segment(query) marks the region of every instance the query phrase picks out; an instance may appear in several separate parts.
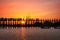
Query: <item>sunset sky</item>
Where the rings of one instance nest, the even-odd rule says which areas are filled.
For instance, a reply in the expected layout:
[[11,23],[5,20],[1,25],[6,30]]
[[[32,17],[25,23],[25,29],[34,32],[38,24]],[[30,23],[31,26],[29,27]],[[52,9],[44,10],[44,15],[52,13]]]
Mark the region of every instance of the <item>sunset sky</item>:
[[11,17],[16,18],[26,18],[24,17],[29,16],[33,18],[59,18],[60,20],[60,0],[0,0],[0,17],[4,17],[11,18]]

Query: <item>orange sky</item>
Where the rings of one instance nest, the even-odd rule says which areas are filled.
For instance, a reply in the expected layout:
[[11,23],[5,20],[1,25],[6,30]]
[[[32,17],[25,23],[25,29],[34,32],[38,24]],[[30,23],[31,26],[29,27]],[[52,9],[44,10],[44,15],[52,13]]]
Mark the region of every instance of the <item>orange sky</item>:
[[60,18],[60,0],[0,0],[0,17],[6,17],[11,18],[9,17],[18,18],[26,18],[24,17],[29,16],[33,18]]

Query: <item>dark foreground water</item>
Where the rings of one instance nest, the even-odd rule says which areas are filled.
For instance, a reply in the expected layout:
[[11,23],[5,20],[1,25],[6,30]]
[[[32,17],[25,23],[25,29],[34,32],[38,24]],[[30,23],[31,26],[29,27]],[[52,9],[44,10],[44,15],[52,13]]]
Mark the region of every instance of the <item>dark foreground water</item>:
[[43,29],[39,27],[15,27],[17,28],[10,27],[6,27],[4,28],[0,28],[0,40],[60,40],[60,29],[56,29],[52,28],[48,29]]

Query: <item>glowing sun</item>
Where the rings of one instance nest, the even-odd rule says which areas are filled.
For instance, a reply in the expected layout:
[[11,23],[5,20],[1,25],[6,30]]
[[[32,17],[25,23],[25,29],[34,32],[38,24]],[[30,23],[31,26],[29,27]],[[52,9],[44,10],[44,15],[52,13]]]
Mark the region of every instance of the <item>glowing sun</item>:
[[21,24],[25,24],[25,21],[21,21]]

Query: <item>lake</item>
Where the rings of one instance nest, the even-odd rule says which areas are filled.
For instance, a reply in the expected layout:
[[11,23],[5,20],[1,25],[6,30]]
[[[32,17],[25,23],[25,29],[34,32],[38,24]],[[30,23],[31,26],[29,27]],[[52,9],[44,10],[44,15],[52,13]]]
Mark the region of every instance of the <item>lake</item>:
[[43,29],[39,27],[3,27],[5,28],[0,27],[0,40],[60,40],[60,29],[55,29],[52,27],[48,29]]

